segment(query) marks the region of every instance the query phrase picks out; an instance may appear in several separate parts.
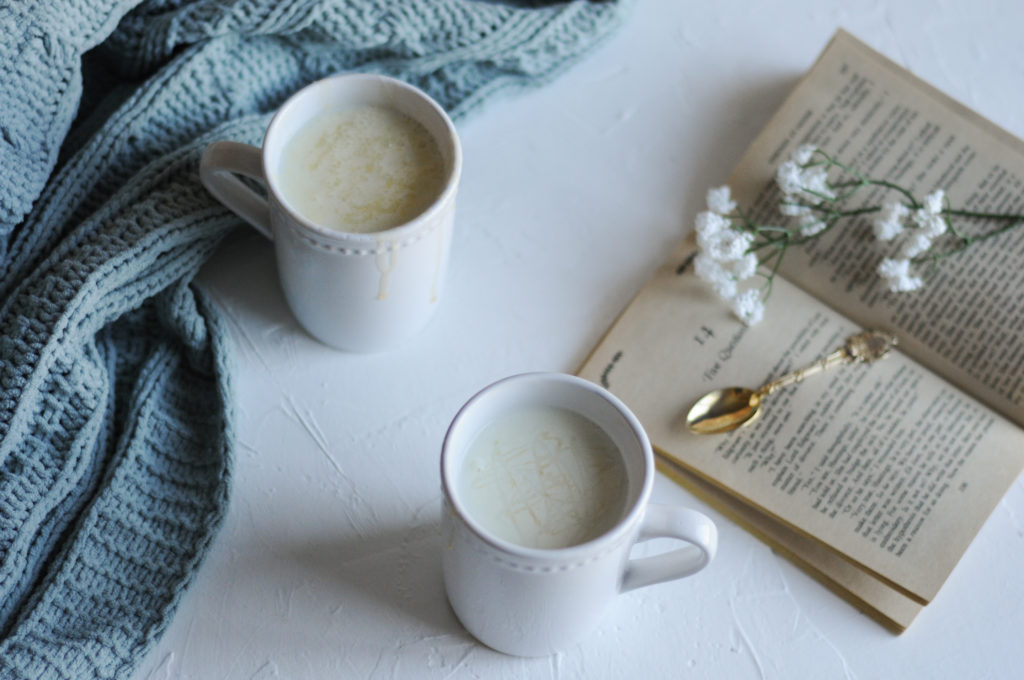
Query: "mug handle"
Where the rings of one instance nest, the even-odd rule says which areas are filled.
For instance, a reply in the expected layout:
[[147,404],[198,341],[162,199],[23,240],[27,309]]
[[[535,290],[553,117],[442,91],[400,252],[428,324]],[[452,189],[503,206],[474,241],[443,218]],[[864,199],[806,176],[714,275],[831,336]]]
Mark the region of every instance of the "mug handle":
[[244,175],[266,184],[262,168],[262,153],[260,149],[251,145],[232,141],[217,141],[208,145],[202,155],[199,171],[201,182],[212,195],[269,239],[273,239],[270,223],[270,210],[267,200],[242,183],[235,174]]
[[629,560],[626,564],[620,587],[621,592],[680,578],[694,574],[709,564],[717,550],[717,530],[712,520],[697,511],[673,505],[649,504],[646,509],[637,542],[658,538],[676,538],[687,542],[692,545],[654,556]]

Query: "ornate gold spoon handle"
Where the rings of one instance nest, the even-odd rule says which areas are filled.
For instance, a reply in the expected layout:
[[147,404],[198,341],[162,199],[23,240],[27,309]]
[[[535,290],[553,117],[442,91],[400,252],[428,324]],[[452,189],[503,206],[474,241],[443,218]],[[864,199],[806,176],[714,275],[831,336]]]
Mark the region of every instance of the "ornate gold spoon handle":
[[869,363],[882,357],[897,344],[896,336],[883,331],[867,330],[849,337],[843,347],[807,366],[793,371],[765,384],[755,392],[760,397],[767,396],[778,390],[796,383],[835,365],[859,362]]
[[883,331],[868,330],[849,337],[842,348],[804,368],[791,372],[754,390],[742,387],[733,387],[718,389],[708,393],[698,400],[687,413],[686,424],[689,430],[696,434],[714,434],[728,432],[752,422],[759,416],[763,398],[779,389],[796,383],[833,365],[857,362],[870,362],[882,357],[896,344],[896,337]]

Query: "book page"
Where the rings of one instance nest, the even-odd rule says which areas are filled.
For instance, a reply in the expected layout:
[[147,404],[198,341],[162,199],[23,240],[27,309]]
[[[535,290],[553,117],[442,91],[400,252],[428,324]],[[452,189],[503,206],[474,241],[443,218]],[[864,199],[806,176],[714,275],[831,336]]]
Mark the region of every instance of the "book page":
[[777,280],[762,323],[748,328],[736,320],[706,284],[693,275],[686,243],[630,304],[578,373],[610,389],[635,411],[658,450],[707,482],[737,496],[764,514],[819,542],[919,603],[930,601],[1024,464],[1024,431],[898,351],[873,364],[840,365],[767,397],[758,421],[729,434],[695,435],[684,425],[688,409],[700,396],[715,388],[737,386],[756,387],[792,369],[802,367],[840,347],[859,326],[785,281]]
[[[888,180],[909,189],[919,200],[937,187],[946,190],[951,208],[1003,213],[1024,212],[1024,143],[963,107],[841,31],[745,154],[729,182],[741,206],[749,208],[764,223],[779,223],[779,195],[773,180],[777,167],[799,145],[810,142],[870,177]],[[878,262],[897,247],[874,239],[869,215],[844,220],[820,237],[788,251],[781,269],[785,277],[864,326],[885,328],[898,333],[904,351],[1019,425],[1024,426],[1024,294],[1024,227],[970,246],[967,250],[922,268],[924,287],[915,292],[891,293],[875,272]],[[898,197],[890,190],[874,188],[863,194],[863,204],[876,204]],[[954,228],[976,233],[989,230],[998,223],[969,222],[954,217]]]
[[897,633],[903,632],[923,609],[924,605],[908,597],[815,540],[780,522],[775,521],[741,499],[702,479],[666,456],[658,456],[658,470],[668,477],[718,509],[734,521],[811,575],[866,614]]

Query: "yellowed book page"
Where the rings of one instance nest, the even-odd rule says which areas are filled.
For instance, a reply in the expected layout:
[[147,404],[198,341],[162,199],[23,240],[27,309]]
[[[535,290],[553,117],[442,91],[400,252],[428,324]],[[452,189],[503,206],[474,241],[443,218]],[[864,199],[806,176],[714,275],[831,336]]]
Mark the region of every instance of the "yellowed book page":
[[862,611],[895,632],[902,633],[923,609],[922,605],[840,556],[817,541],[776,521],[736,497],[709,483],[675,463],[670,458],[659,455],[659,471],[715,507],[832,590]]
[[922,604],[932,599],[1024,464],[1024,432],[898,351],[874,364],[836,367],[768,397],[758,422],[735,432],[721,435],[693,435],[685,426],[686,412],[699,397],[713,388],[759,385],[787,371],[808,364],[837,348],[859,326],[795,287],[778,279],[762,324],[747,328],[734,319],[705,283],[694,276],[682,248],[627,308],[579,372],[584,377],[607,386],[634,410],[656,446],[703,479],[737,495],[766,514],[819,541]]
[[[779,223],[778,194],[772,179],[778,166],[799,144],[812,143],[869,176],[889,180],[909,189],[920,199],[937,187],[946,190],[951,208],[1003,213],[1024,213],[1024,143],[963,107],[847,34],[840,32],[746,153],[729,181],[741,206],[746,206],[765,223]],[[876,241],[871,226],[872,216],[845,219],[813,242],[789,249],[781,269],[786,278],[860,324],[898,331],[903,351],[1018,424],[1024,426],[1024,294],[1024,228],[1018,228],[943,260],[932,270],[923,265],[924,288],[910,293],[891,293],[874,271],[882,258],[899,246]],[[875,205],[898,196],[891,191],[875,189],[858,195],[857,200]],[[992,229],[996,223],[969,223],[955,217],[954,228],[980,233]]]

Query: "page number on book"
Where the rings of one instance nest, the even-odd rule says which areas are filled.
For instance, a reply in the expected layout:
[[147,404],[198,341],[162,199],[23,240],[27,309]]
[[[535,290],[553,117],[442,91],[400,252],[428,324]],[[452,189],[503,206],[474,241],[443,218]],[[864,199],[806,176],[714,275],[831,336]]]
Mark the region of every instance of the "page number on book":
[[714,334],[712,330],[706,326],[702,325],[699,330],[697,334],[694,335],[693,339],[700,345],[704,345],[708,339],[713,338]]

